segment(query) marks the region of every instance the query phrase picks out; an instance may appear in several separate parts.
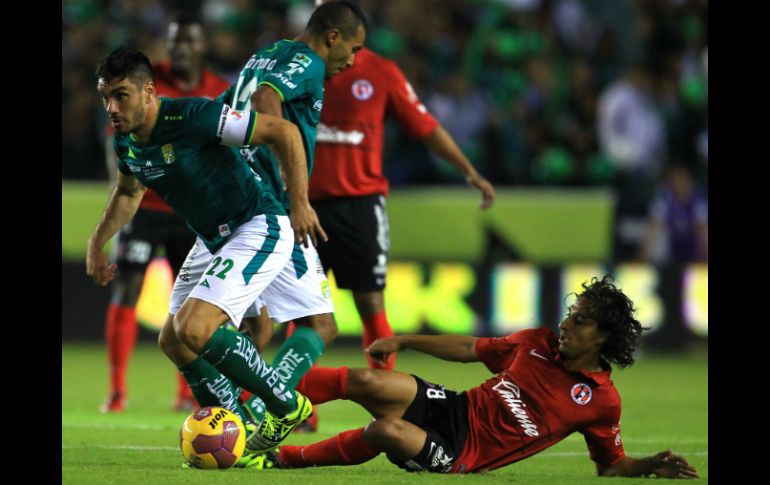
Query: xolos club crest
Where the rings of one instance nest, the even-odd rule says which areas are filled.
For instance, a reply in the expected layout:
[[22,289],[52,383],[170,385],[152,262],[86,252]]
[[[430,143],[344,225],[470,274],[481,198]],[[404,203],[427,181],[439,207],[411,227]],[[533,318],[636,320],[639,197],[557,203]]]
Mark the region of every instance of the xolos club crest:
[[592,397],[592,390],[587,384],[583,383],[579,383],[572,386],[571,391],[571,397],[575,403],[581,405],[585,405],[589,403]]

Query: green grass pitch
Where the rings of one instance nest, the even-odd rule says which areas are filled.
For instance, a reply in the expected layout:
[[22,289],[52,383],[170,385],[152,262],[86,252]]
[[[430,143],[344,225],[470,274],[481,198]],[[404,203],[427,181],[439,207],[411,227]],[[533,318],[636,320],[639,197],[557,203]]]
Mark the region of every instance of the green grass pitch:
[[[181,469],[182,456],[178,448],[178,432],[185,415],[170,411],[176,384],[173,368],[155,345],[143,344],[136,348],[129,369],[129,405],[125,413],[118,415],[101,415],[97,409],[107,391],[107,362],[103,345],[62,343],[62,484],[98,483],[147,484],[159,483],[212,484],[266,483],[294,485],[356,483],[376,484],[411,483],[515,483],[531,485],[590,484],[618,485],[644,483],[644,479],[606,479],[597,477],[581,435],[575,434],[553,447],[533,457],[492,472],[473,476],[412,474],[399,470],[382,456],[360,466],[268,471],[241,470],[209,471]],[[708,483],[708,399],[707,352],[703,349],[676,356],[641,354],[633,367],[613,372],[613,379],[623,399],[622,435],[627,454],[634,456],[646,455],[669,448],[684,455],[700,472],[702,479],[693,483]],[[490,374],[482,365],[448,363],[410,351],[399,354],[397,368],[455,389],[466,389],[478,384]],[[366,412],[351,402],[335,401],[318,406],[320,430],[316,434],[293,434],[286,443],[303,444],[327,438],[343,430],[365,425],[369,420]],[[365,362],[359,348],[337,344],[329,348],[319,363],[324,366],[364,366]],[[272,358],[274,348],[265,355]]]

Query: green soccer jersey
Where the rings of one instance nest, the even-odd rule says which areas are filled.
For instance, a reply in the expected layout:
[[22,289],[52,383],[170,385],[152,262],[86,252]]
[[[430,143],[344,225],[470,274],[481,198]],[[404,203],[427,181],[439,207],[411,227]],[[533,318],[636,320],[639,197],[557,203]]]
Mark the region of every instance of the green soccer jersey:
[[155,125],[147,143],[139,144],[133,135],[114,135],[114,148],[118,157],[118,168],[123,174],[137,178],[141,184],[154,190],[181,216],[186,220],[188,225],[203,241],[212,253],[218,250],[237,227],[259,214],[286,215],[284,211],[271,192],[265,188],[237,148],[250,141],[256,121],[257,114],[251,111],[236,112],[223,103],[199,98],[161,99]]
[[[314,51],[303,42],[286,40],[281,40],[259,51],[251,57],[242,70],[237,81],[216,99],[231,105],[235,110],[244,111],[250,109],[251,96],[259,86],[267,84],[278,92],[282,101],[282,113],[284,118],[298,126],[303,142],[308,164],[308,176],[312,173],[316,136],[316,128],[320,118],[323,100],[325,69],[325,63]],[[279,163],[270,149],[264,145],[243,149],[243,154],[288,211],[289,204],[279,172]]]

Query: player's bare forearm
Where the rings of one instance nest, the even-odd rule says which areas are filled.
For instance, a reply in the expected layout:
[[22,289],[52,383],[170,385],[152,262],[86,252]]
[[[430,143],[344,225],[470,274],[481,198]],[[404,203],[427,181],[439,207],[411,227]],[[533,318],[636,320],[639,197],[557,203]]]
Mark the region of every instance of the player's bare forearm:
[[454,140],[442,125],[439,124],[434,131],[425,138],[424,142],[435,155],[447,161],[455,167],[465,178],[468,183],[480,191],[482,196],[482,201],[481,208],[485,209],[489,207],[493,204],[495,197],[495,192],[493,186],[485,178],[480,175],[460,149]]
[[406,349],[411,349],[431,355],[447,361],[460,362],[474,362],[479,360],[475,351],[476,337],[460,335],[444,335],[434,336],[412,335],[401,335],[376,340],[365,350],[373,359],[380,360],[385,358],[392,353]]
[[124,225],[131,220],[138,208],[145,190],[134,177],[125,176],[119,173],[117,183],[111,194],[102,216],[94,232],[88,240],[86,256],[86,272],[97,284],[104,286],[114,279],[117,267],[115,263],[110,264],[103,248],[107,241]]
[[146,189],[133,177],[128,177],[119,173],[117,182],[111,194],[101,218],[89,240],[89,244],[101,249],[121,228],[130,221],[137,211]]
[[[269,142],[270,148],[275,154],[286,176],[285,182],[292,208],[309,204],[307,197],[308,183],[308,172],[307,161],[304,155],[304,147],[297,128],[296,134],[299,139],[299,148],[303,155],[304,163],[289,154],[275,141]],[[253,94],[251,100],[252,110],[280,118],[283,118],[281,97],[274,89],[266,85],[262,85]]]
[[277,153],[277,156],[286,176],[286,188],[291,206],[291,223],[297,242],[306,246],[311,243],[316,247],[320,240],[325,242],[328,238],[322,228],[317,216],[308,199],[308,166],[304,146],[297,126],[282,118],[263,113],[259,113],[257,123],[250,144],[270,144]]
[[617,476],[628,477],[633,477],[654,475],[665,478],[678,478],[687,479],[700,478],[697,470],[693,467],[681,456],[672,453],[670,449],[654,455],[642,458],[638,458],[625,457],[610,467],[597,466],[597,471],[600,476],[609,477]]

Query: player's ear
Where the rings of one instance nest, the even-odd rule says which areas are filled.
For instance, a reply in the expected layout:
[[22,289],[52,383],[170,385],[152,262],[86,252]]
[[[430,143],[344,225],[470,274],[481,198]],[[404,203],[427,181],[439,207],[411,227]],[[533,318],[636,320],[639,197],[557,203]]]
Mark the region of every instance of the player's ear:
[[149,103],[150,100],[154,95],[156,91],[156,87],[153,81],[148,81],[144,84],[143,89],[146,103]]
[[611,334],[609,331],[599,331],[597,335],[597,341],[601,344],[599,345],[604,345],[609,339]]
[[327,47],[331,48],[340,38],[341,36],[341,32],[337,29],[332,29],[327,32],[326,40],[327,46]]

